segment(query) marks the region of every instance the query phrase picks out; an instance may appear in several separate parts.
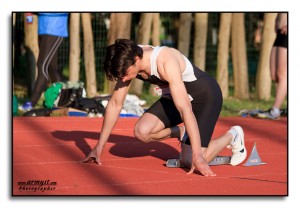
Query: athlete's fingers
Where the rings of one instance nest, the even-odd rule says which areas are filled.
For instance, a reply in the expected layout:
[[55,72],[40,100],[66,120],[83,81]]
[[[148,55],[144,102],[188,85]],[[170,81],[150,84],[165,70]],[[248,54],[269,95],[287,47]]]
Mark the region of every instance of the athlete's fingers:
[[192,166],[190,170],[187,174],[192,174],[194,172],[195,168],[192,164]]
[[80,163],[84,163],[89,162],[95,159],[92,157],[88,157],[90,156],[86,157],[85,159],[79,161]]
[[216,176],[216,174],[210,169],[208,165],[207,165],[203,171],[199,171],[205,176]]
[[102,165],[102,164],[99,158],[97,157],[89,156],[84,159],[79,161],[81,163],[86,163],[92,161],[94,161],[96,164],[101,165]]
[[216,174],[210,170],[210,171],[207,172],[206,176],[216,176]]
[[95,161],[98,165],[102,165],[101,161],[100,160],[98,156],[97,158],[96,156]]

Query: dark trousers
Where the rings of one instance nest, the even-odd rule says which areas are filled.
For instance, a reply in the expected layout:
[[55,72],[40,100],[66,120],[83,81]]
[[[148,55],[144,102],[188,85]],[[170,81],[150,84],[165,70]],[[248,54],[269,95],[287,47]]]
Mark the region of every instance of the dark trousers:
[[59,69],[58,62],[58,49],[61,44],[63,40],[63,38],[61,37],[49,35],[39,35],[39,54],[37,62],[38,72],[37,78],[35,82],[33,90],[30,101],[31,101],[34,107],[40,98],[42,93],[46,90],[48,82],[58,82],[63,81],[63,78],[62,73]]

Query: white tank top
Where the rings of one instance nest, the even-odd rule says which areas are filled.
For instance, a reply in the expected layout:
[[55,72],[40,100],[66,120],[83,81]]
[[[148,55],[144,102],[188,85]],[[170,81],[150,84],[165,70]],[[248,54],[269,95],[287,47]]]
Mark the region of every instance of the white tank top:
[[[150,57],[151,75],[153,75],[159,78],[160,80],[160,78],[157,67],[157,58],[159,54],[166,46],[159,46],[155,47],[153,46],[149,46],[153,48],[153,51]],[[190,61],[182,54],[183,57],[185,61],[186,67],[183,73],[182,72],[182,77],[184,82],[191,82],[196,80],[197,79],[194,73],[194,69]],[[143,47],[142,45],[141,47]]]

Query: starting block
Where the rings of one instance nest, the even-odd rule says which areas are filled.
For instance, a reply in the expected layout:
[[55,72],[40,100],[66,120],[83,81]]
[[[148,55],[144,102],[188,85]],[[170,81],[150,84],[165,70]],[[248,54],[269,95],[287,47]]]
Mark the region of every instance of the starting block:
[[168,159],[166,163],[166,167],[173,168],[181,168],[185,167],[182,163],[180,159]]
[[[217,156],[214,160],[209,163],[210,166],[221,165],[225,165],[230,163],[231,157],[232,156]],[[168,159],[166,163],[166,166],[170,168],[181,168],[188,167],[185,164],[184,165],[180,158],[177,159]]]
[[[180,154],[178,159],[168,159],[166,163],[166,167],[173,168],[185,168],[183,167],[189,168],[191,167],[192,159],[192,150],[190,145],[182,144],[182,149],[181,154]],[[266,164],[266,163],[262,161],[259,155],[256,147],[256,143],[255,143],[252,149],[252,151],[247,161],[243,166],[254,166]],[[232,156],[218,156],[208,164],[211,166],[220,165],[225,165],[230,163],[231,157]]]
[[[178,159],[168,159],[166,163],[166,167],[173,168],[181,168],[185,167],[189,168],[191,167],[192,159],[192,150],[190,145],[182,144],[182,151]],[[211,166],[218,165],[222,165],[229,164],[231,159],[231,156],[218,156],[208,164]]]
[[254,166],[266,164],[267,163],[262,162],[262,161],[259,155],[256,147],[256,143],[254,143],[254,145],[252,149],[251,155],[249,157],[247,161],[244,165],[245,166]]

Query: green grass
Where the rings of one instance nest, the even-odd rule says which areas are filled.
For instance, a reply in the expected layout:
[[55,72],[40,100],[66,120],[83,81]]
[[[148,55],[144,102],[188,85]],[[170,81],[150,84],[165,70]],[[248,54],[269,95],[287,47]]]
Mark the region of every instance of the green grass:
[[[266,110],[270,109],[273,105],[274,101],[275,90],[275,86],[273,82],[271,92],[272,97],[268,101],[255,99],[255,87],[252,87],[250,91],[250,98],[245,100],[243,100],[237,99],[233,97],[234,91],[234,89],[231,85],[229,88],[229,98],[227,98],[223,100],[223,104],[221,112],[221,116],[224,117],[239,116],[239,112],[242,110],[253,110],[255,109]],[[144,92],[140,97],[140,99],[144,100],[147,102],[146,107],[148,107],[152,105],[159,97],[158,96],[154,96],[149,93],[149,87],[151,86],[145,85],[144,86]],[[286,101],[282,104],[281,108],[287,108],[287,100],[284,100]]]
[[[221,112],[221,116],[224,117],[239,116],[239,112],[242,110],[252,110],[254,109],[267,110],[272,107],[274,102],[274,98],[272,98],[268,101],[254,99],[240,100],[233,97],[229,97],[229,98],[223,100],[223,104]],[[151,106],[159,97],[150,95],[148,94],[144,94],[139,98],[144,100],[147,102],[147,106]],[[285,100],[284,104],[283,102],[282,108],[287,108],[287,101]]]
[[[222,117],[234,116],[238,116],[240,111],[243,110],[252,110],[254,109],[267,110],[272,107],[274,102],[274,98],[272,98],[268,101],[260,100],[253,99],[243,100],[236,99],[231,97],[231,98],[224,99],[221,114]],[[281,108],[287,108],[287,103],[286,99]]]

